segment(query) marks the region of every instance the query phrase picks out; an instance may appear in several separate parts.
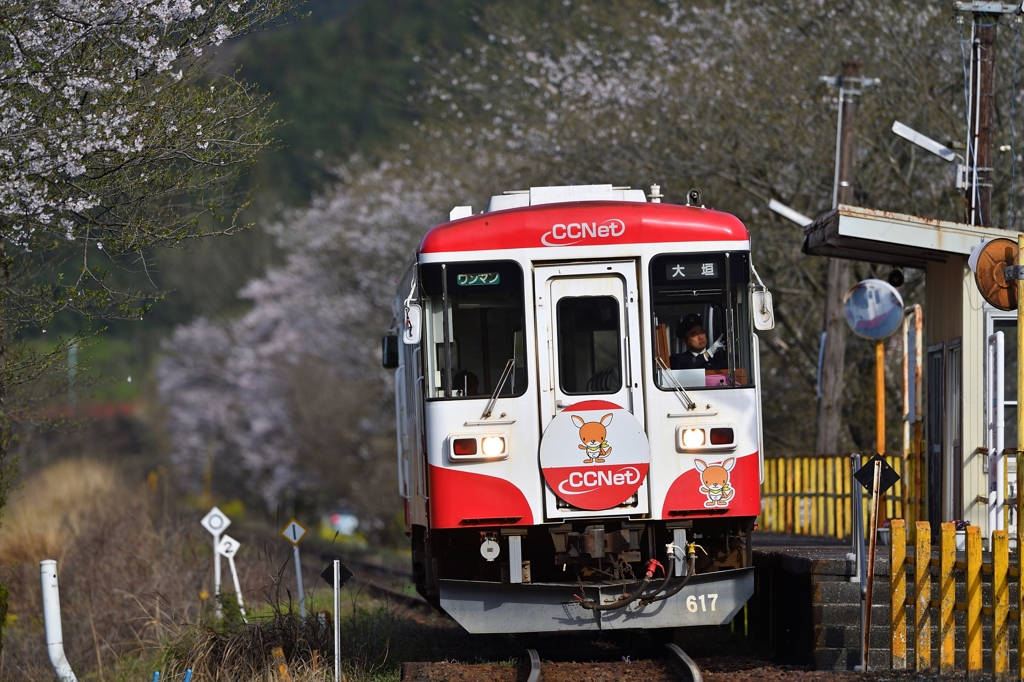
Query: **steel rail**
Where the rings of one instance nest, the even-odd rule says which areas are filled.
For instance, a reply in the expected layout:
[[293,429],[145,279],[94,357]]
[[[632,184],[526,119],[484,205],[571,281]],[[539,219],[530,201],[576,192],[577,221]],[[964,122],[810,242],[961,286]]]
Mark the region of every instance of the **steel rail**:
[[542,682],[541,669],[541,664],[538,652],[534,649],[526,649],[530,662],[530,673],[527,682]]
[[699,668],[693,660],[679,647],[672,643],[666,643],[665,648],[670,652],[672,662],[684,672],[689,674],[690,682],[703,682],[702,674]]

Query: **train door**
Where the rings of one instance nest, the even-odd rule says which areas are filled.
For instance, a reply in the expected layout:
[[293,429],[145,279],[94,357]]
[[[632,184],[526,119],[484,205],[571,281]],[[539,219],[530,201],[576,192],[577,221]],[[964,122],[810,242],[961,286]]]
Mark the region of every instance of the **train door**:
[[[535,291],[538,322],[538,358],[541,432],[545,432],[557,415],[567,407],[590,401],[609,403],[631,413],[641,426],[645,424],[641,358],[640,318],[636,266],[634,262],[603,262],[583,265],[545,266],[535,268]],[[643,513],[648,507],[646,480],[621,509],[621,513]],[[571,517],[577,512],[549,490],[545,493],[548,516]]]

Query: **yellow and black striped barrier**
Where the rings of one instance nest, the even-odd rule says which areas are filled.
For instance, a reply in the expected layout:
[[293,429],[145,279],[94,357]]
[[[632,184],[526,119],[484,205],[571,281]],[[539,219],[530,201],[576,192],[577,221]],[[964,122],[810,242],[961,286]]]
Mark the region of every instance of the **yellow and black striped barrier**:
[[[918,671],[933,669],[931,632],[938,636],[939,674],[955,673],[955,611],[965,611],[965,628],[966,670],[969,676],[982,670],[983,662],[982,616],[991,618],[992,673],[996,679],[1005,679],[1010,671],[1010,621],[1019,621],[1020,609],[1010,610],[1009,577],[1019,578],[1019,570],[1009,566],[1009,545],[1007,531],[994,531],[991,561],[983,564],[980,528],[968,525],[965,532],[965,561],[957,561],[956,530],[954,523],[941,523],[938,557],[932,557],[931,532],[929,522],[916,522],[916,542],[912,553],[908,553],[906,525],[902,518],[891,521],[891,665],[894,670],[911,668],[907,653],[908,641],[914,641],[915,657],[913,668]],[[982,573],[992,573],[991,607],[984,607],[982,601]],[[956,601],[957,575],[963,571],[964,602]],[[938,599],[932,599],[932,567],[937,567]],[[908,580],[913,571],[913,595],[908,595]],[[907,605],[914,608],[913,622],[908,621]],[[1018,665],[1018,670],[1024,671],[1024,665]]]
[[[819,456],[806,456],[766,459],[762,492],[762,512],[757,521],[760,531],[843,538],[848,538],[852,535],[851,485],[859,485],[852,478],[851,455]],[[896,455],[884,457],[902,479],[885,493],[881,521],[904,516],[903,457]],[[870,529],[869,516],[870,505],[865,503],[862,507],[864,519],[863,528]],[[870,458],[861,455],[861,466]]]

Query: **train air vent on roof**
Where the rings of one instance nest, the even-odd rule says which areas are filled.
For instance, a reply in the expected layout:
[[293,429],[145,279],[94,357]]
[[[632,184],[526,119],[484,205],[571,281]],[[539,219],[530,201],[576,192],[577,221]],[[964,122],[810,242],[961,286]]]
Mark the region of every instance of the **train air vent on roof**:
[[618,201],[647,202],[643,190],[633,189],[626,187],[614,187],[608,183],[603,185],[592,185],[537,187],[532,188],[528,191],[516,191],[492,196],[488,205],[487,212],[492,211],[555,203],[586,201]]

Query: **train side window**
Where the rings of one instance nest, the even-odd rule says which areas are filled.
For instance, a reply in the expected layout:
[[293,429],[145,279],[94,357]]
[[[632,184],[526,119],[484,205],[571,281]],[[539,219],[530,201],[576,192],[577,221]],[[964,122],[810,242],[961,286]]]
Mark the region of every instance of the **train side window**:
[[[674,379],[687,389],[751,386],[752,329],[750,319],[748,254],[741,253],[667,254],[653,258],[650,265],[650,283],[653,318],[652,323],[653,354],[656,360],[652,366],[658,388],[671,391]],[[660,368],[661,363],[668,366],[667,370]]]
[[558,350],[559,378],[561,389],[565,394],[609,394],[618,392],[622,385],[621,353],[620,342],[621,338],[619,304],[615,298],[610,296],[561,297],[557,305]]
[[527,378],[523,344],[524,312],[523,276],[521,267],[513,261],[474,261],[421,265],[420,278],[424,307],[424,343],[434,350],[425,356],[428,365],[425,369],[428,399],[486,399],[493,393],[509,360],[513,360],[513,369],[498,395],[507,397],[522,395],[526,390]]

